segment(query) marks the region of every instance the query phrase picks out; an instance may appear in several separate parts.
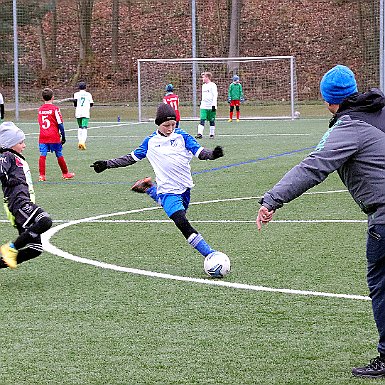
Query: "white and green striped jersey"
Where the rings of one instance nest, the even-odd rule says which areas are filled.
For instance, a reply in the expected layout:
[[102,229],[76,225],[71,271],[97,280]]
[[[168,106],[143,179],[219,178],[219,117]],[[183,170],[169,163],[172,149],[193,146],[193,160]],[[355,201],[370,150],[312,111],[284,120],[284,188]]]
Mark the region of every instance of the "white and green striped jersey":
[[202,86],[202,98],[200,108],[203,109],[212,109],[213,105],[216,109],[217,107],[217,101],[218,95],[217,86],[214,82],[210,82],[208,83],[204,83]]
[[88,92],[84,90],[80,90],[74,94],[74,100],[76,100],[76,104],[75,117],[78,118],[90,118],[90,108],[92,103],[93,105],[93,99],[91,93]]

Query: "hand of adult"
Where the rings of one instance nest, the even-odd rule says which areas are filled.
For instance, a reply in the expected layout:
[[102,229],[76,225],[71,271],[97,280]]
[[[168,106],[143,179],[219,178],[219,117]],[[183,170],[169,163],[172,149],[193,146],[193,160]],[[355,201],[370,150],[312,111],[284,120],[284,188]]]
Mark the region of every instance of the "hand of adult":
[[262,207],[259,209],[256,221],[256,223],[258,230],[261,230],[263,225],[265,225],[270,221],[272,220],[273,215],[275,212],[274,210],[270,211],[264,206],[260,206]]

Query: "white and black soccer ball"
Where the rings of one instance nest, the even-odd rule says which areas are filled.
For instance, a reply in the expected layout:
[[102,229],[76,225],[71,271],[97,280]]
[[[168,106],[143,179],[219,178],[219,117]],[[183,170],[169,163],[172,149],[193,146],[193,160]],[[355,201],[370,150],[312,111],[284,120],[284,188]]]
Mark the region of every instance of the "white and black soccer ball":
[[222,278],[230,272],[231,266],[229,257],[224,253],[217,251],[215,251],[207,255],[204,261],[204,269],[206,273],[210,276],[214,278]]

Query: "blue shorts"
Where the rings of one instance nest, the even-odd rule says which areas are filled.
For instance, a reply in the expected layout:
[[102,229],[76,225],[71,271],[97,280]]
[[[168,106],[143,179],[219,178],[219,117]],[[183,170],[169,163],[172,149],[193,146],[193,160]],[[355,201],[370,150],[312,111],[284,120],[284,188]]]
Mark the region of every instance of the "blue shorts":
[[176,212],[182,210],[187,211],[190,201],[190,190],[189,188],[182,194],[159,194],[157,197],[160,204],[168,216],[169,217]]
[[55,152],[56,157],[58,158],[63,156],[62,151],[62,144],[60,143],[53,143],[43,144],[42,142],[39,146],[40,155],[43,156],[47,156],[47,153],[50,152]]

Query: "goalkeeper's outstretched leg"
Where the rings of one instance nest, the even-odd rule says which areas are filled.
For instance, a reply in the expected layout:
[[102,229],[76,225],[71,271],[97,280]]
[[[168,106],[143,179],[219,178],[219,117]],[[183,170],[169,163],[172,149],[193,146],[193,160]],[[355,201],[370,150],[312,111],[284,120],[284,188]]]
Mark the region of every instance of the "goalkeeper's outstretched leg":
[[32,204],[29,204],[19,209],[15,217],[15,224],[19,232],[19,235],[15,241],[2,245],[0,249],[1,258],[0,268],[9,267],[13,269],[20,263],[35,258],[41,254],[43,250],[41,239],[41,234],[47,231],[52,225],[52,221],[49,215],[44,210],[37,206]]

